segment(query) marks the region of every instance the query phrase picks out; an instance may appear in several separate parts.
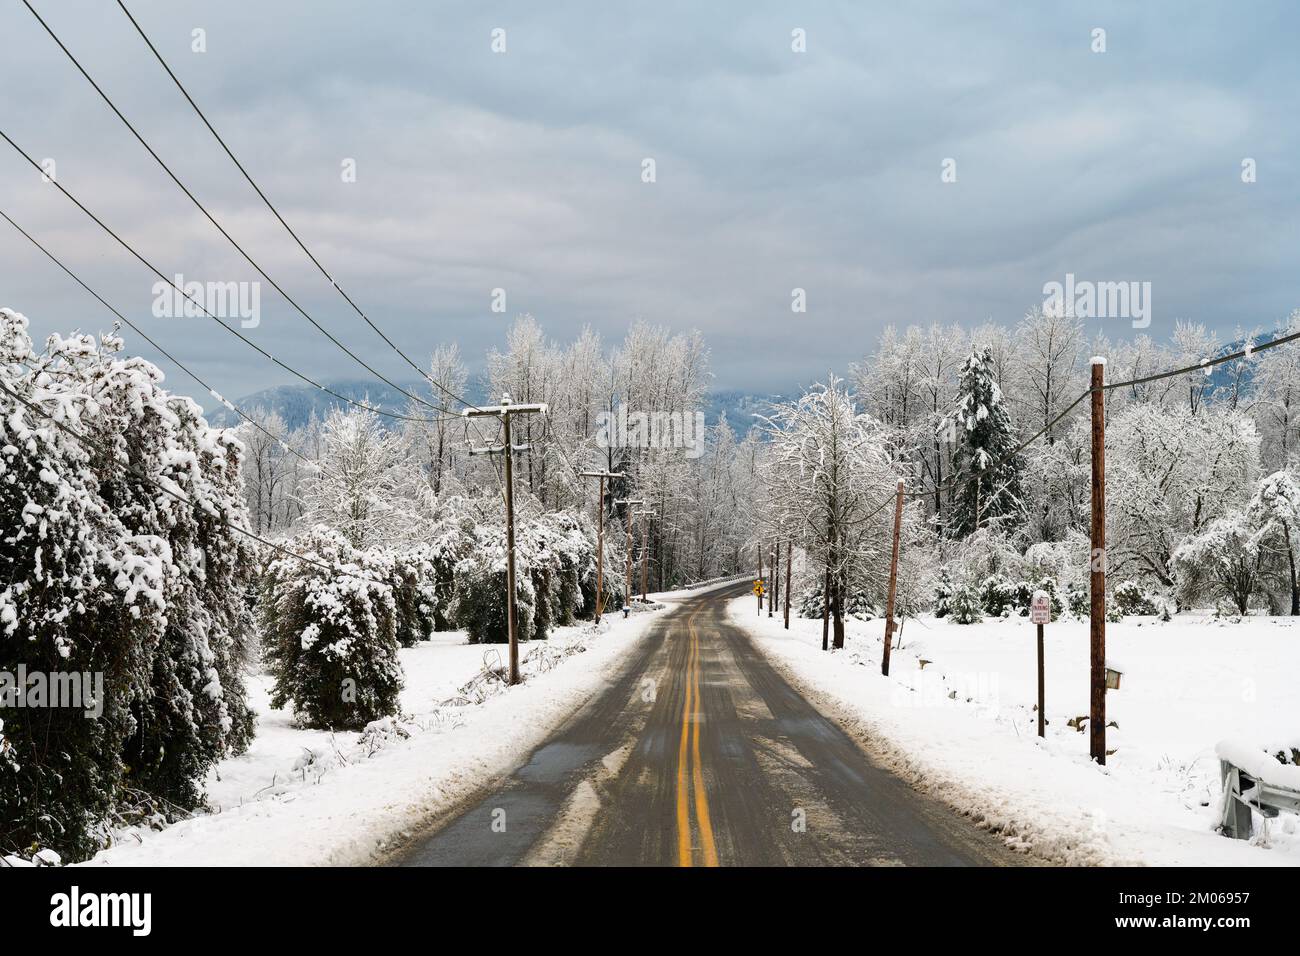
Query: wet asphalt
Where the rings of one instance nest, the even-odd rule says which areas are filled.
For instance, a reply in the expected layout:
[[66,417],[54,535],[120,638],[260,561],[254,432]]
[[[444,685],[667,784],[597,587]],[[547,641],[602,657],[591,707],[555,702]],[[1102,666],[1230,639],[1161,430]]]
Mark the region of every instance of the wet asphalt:
[[591,700],[495,790],[456,811],[434,831],[414,838],[397,862],[409,866],[581,865],[586,866],[973,866],[1014,865],[1022,861],[999,841],[878,765],[844,731],[820,713],[771,666],[742,630],[726,620],[727,601],[748,590],[747,584],[694,597],[665,613],[640,641],[619,676]]

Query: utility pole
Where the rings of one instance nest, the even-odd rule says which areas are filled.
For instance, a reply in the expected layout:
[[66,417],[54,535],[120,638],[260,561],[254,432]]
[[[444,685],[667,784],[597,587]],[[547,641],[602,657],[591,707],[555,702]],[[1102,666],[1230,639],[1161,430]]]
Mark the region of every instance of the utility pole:
[[603,611],[604,594],[603,589],[603,552],[605,485],[606,480],[622,477],[621,473],[616,473],[607,471],[599,472],[580,472],[581,477],[593,477],[599,479],[598,511],[598,546],[597,585],[595,615],[595,623],[599,624]]
[[786,574],[784,593],[784,629],[788,630],[790,625],[790,604],[792,561],[793,538],[787,539],[787,551]]
[[543,403],[513,405],[508,392],[504,392],[499,407],[467,408],[461,414],[467,418],[494,416],[501,421],[503,429],[503,445],[475,449],[471,447],[471,454],[503,454],[505,465],[505,493],[507,553],[507,614],[509,649],[509,684],[519,684],[519,673],[515,571],[515,547],[513,501],[513,452],[528,450],[528,445],[516,447],[511,444],[511,419],[514,415],[547,414],[547,405]]
[[894,626],[894,618],[898,562],[899,555],[904,492],[904,479],[899,479],[897,483],[897,491],[893,533],[891,564],[887,600],[885,630],[882,664],[882,675],[888,676]]
[[1105,629],[1106,601],[1105,588],[1106,568],[1105,459],[1104,358],[1094,357],[1091,364],[1091,524],[1090,623],[1090,756],[1101,765],[1106,764],[1105,679]]
[[649,521],[657,516],[653,510],[643,510],[635,513],[643,518],[642,529],[641,568],[642,597],[643,603],[648,603],[648,539]]
[[633,506],[639,506],[644,505],[644,499],[621,499],[614,501],[616,505],[621,504],[627,508],[626,553],[625,563],[626,567],[625,596],[625,603],[630,606],[632,598],[632,560],[633,538]]

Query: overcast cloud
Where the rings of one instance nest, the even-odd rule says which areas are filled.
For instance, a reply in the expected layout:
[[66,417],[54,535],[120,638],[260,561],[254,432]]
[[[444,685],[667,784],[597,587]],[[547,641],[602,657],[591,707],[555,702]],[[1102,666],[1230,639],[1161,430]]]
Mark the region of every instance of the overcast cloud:
[[[1236,324],[1271,327],[1298,306],[1300,10],[1290,3],[856,4],[281,2],[128,0],[129,7],[247,167],[342,285],[410,354],[424,356],[438,341],[455,340],[475,363],[519,312],[532,312],[554,338],[569,339],[588,323],[615,341],[635,318],[706,333],[719,386],[775,391],[847,367],[888,323],[1014,321],[1068,271],[1086,279],[1151,281],[1154,336],[1166,337],[1178,317],[1207,323],[1229,335]],[[256,278],[112,115],[18,0],[0,6],[4,67],[0,127],[39,159],[54,157],[59,181],[167,271],[203,281]],[[170,83],[115,4],[98,0],[33,0],[37,8],[145,136],[252,254],[321,321],[388,374],[409,380],[408,370],[337,298],[256,198]],[[123,310],[233,396],[289,380],[204,319],[152,318],[153,278],[0,142],[0,205]],[[108,327],[112,318],[4,223],[0,223],[0,303],[27,313],[37,333]],[[361,375],[267,287],[262,290],[262,325],[249,333],[274,354],[324,379]],[[792,288],[807,289],[808,314],[791,314]],[[1123,320],[1092,324],[1117,337],[1134,334]],[[507,314],[490,312],[492,289],[507,290]],[[1240,181],[1244,157],[1257,161],[1258,182]],[[940,182],[941,162],[956,159],[957,183]],[[507,53],[492,53],[490,32],[506,29]],[[792,29],[806,30],[807,53],[791,52]],[[1106,29],[1106,53],[1091,52],[1093,27]],[[206,30],[207,53],[191,52],[193,28]],[[641,182],[643,158],[656,160],[657,183]],[[357,182],[341,182],[343,159],[356,159]],[[128,348],[154,359],[151,349],[128,334]]]

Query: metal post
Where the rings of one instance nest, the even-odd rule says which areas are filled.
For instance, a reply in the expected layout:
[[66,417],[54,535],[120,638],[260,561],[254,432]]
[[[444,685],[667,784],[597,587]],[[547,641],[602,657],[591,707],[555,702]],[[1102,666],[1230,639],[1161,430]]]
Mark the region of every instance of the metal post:
[[1105,362],[1104,358],[1093,358],[1091,366],[1091,549],[1090,600],[1090,756],[1101,765],[1106,763],[1105,682],[1105,623],[1106,605],[1105,584],[1106,566],[1105,463],[1104,382]]
[[904,490],[904,479],[899,479],[897,484],[896,505],[894,521],[891,563],[887,599],[884,644],[881,670],[884,676],[888,677],[893,634],[898,560],[899,556]]
[[1040,738],[1045,737],[1045,675],[1044,652],[1044,625],[1040,622],[1037,626],[1037,663],[1038,697],[1037,703],[1038,715],[1038,734]]

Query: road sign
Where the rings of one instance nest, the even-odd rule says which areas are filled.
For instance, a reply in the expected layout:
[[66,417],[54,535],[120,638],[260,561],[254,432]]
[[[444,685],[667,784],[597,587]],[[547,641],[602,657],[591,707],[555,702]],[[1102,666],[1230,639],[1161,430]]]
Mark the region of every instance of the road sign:
[[1046,591],[1036,591],[1032,598],[1030,613],[1031,622],[1035,624],[1045,624],[1051,622],[1051,606],[1050,597]]
[[755,580],[753,588],[753,593],[760,596],[765,594],[765,588],[761,580]]

